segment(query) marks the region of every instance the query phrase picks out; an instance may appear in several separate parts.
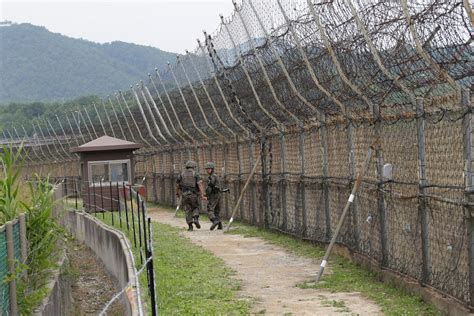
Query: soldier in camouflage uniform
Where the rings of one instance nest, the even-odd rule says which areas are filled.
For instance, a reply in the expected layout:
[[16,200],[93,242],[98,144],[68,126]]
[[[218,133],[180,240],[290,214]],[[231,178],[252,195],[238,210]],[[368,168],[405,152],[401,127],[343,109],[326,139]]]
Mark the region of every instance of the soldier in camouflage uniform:
[[186,162],[186,170],[179,175],[177,181],[177,188],[176,192],[177,197],[182,196],[182,206],[186,214],[186,221],[188,225],[188,231],[193,231],[193,222],[197,229],[201,228],[199,221],[199,206],[198,193],[201,199],[206,199],[206,197],[201,179],[199,175],[196,171],[196,164],[193,160]]
[[206,170],[208,174],[208,177],[206,190],[206,194],[208,198],[208,204],[207,208],[209,219],[213,222],[209,230],[213,230],[217,227],[222,230],[222,223],[219,217],[220,210],[221,188],[221,181],[219,177],[215,173],[215,164],[212,162],[208,162],[206,165]]

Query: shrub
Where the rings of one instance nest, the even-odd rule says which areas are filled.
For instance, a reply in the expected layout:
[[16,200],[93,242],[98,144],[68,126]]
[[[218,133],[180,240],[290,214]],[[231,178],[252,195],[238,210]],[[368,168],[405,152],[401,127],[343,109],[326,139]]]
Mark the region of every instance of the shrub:
[[21,164],[20,159],[21,149],[17,150],[17,153],[15,154],[12,147],[3,146],[3,152],[0,156],[1,169],[0,170],[0,226],[6,222],[15,219],[21,211],[21,205],[18,197],[19,193],[19,185],[18,181],[21,170]]
[[39,304],[46,294],[46,285],[51,272],[58,260],[58,243],[63,233],[63,231],[56,221],[52,219],[53,208],[56,202],[54,200],[54,185],[50,183],[49,178],[43,179],[36,175],[34,181],[28,183],[28,187],[31,201],[28,204],[22,203],[26,211],[27,221],[28,256],[25,265],[26,276],[23,281],[20,281],[18,300],[21,314],[30,314],[33,308]]
[[12,279],[17,279],[17,292],[19,310],[22,315],[31,313],[47,294],[47,282],[52,270],[56,265],[58,257],[58,243],[63,232],[56,221],[52,219],[53,208],[55,204],[54,197],[54,185],[50,183],[49,178],[42,179],[36,174],[33,181],[28,182],[27,188],[20,185],[20,176],[22,168],[21,153],[21,148],[14,151],[12,147],[3,146],[3,151],[0,155],[0,225],[17,218],[21,212],[26,212],[27,224],[28,255],[25,264],[17,263],[17,274],[9,275],[6,280],[0,280],[6,282]]

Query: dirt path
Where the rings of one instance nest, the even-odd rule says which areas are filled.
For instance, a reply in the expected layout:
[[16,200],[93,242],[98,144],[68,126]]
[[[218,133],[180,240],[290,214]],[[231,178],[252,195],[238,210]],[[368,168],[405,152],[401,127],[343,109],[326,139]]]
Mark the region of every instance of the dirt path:
[[[252,313],[272,315],[316,315],[347,314],[374,315],[381,314],[379,307],[373,302],[363,297],[358,293],[331,293],[326,291],[311,289],[300,289],[295,285],[315,277],[315,272],[319,270],[319,263],[309,259],[293,255],[281,248],[273,245],[259,238],[246,238],[240,235],[224,234],[220,231],[209,231],[210,223],[206,216],[202,216],[201,224],[203,229],[190,232],[183,232],[192,242],[205,248],[224,260],[229,267],[236,271],[236,278],[242,280],[242,286],[241,295],[253,302]],[[173,213],[165,210],[156,209],[149,209],[149,216],[155,221],[181,227],[187,227],[183,218],[175,218]]]
[[[68,255],[71,265],[71,270],[74,275],[74,281],[72,287],[72,294],[74,307],[70,315],[97,315],[114,295],[119,291],[114,284],[100,259],[96,257],[93,251],[83,244],[76,241],[71,241],[72,249],[68,250]],[[107,315],[123,315],[124,312],[122,307],[117,300],[110,307],[107,312]]]

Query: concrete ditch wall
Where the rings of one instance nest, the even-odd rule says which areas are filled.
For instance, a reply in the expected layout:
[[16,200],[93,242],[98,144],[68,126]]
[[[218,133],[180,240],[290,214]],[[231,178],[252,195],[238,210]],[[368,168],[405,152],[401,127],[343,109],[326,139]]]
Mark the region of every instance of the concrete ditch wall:
[[109,273],[116,280],[119,289],[127,288],[126,292],[118,298],[122,303],[127,315],[142,315],[141,300],[140,302],[138,280],[135,274],[133,253],[130,245],[127,239],[122,233],[112,229],[90,215],[84,212],[72,210],[67,210],[63,219],[64,225],[78,240],[82,242],[90,248],[104,264]]
[[72,283],[71,279],[65,275],[63,270],[68,264],[68,262],[65,250],[63,250],[62,253],[61,258],[58,264],[60,268],[54,273],[48,285],[49,293],[48,297],[44,299],[41,305],[34,310],[33,315],[37,316],[42,315],[67,315],[71,310],[73,303],[71,287]]

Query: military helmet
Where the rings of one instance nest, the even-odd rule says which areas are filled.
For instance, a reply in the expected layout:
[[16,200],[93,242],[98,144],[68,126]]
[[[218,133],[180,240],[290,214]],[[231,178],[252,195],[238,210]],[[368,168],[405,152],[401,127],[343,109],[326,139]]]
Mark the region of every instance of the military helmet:
[[205,165],[205,169],[215,169],[215,163],[213,162],[207,162],[206,167]]
[[195,161],[191,160],[190,160],[186,162],[185,167],[188,168],[196,168],[196,166],[197,166]]

